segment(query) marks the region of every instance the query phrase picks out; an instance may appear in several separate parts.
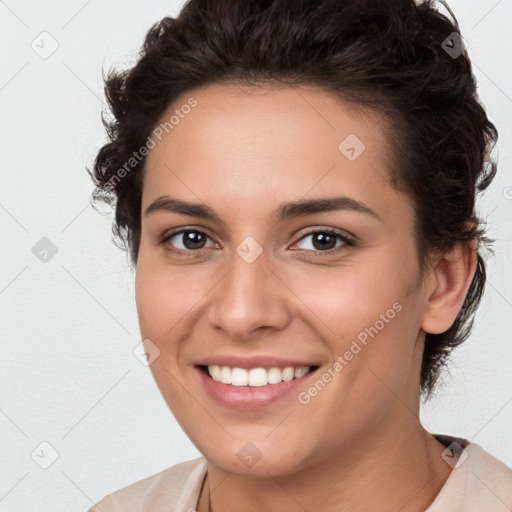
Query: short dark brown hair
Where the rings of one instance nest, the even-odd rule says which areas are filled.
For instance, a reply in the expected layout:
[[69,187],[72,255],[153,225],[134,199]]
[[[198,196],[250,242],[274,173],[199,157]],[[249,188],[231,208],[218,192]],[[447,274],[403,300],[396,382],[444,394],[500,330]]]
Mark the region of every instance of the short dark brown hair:
[[475,212],[476,193],[486,190],[496,173],[496,162],[488,157],[498,138],[497,129],[489,120],[476,92],[476,82],[469,57],[464,48],[457,20],[445,2],[440,2],[451,15],[452,21],[435,9],[434,1],[392,0],[188,0],[176,18],[166,17],[152,26],[147,33],[138,61],[131,69],[120,71],[113,69],[104,77],[106,97],[113,117],[102,116],[109,141],[97,153],[91,173],[96,186],[92,198],[115,206],[114,234],[116,242],[130,252],[132,262],[136,265],[140,236],[142,173],[146,158],[133,156],[144,145],[167,107],[183,92],[214,83],[264,84],[271,83],[316,85],[355,105],[380,112],[390,128],[387,134],[390,146],[394,148],[389,166],[392,183],[411,197],[415,206],[415,236],[421,270],[426,269],[431,252],[448,250],[454,243],[476,239],[479,247],[476,272],[462,307],[453,325],[443,334],[426,334],[421,374],[421,392],[428,398],[451,351],[469,336],[475,312],[483,294],[486,279],[485,264],[480,250],[482,243],[490,243]]

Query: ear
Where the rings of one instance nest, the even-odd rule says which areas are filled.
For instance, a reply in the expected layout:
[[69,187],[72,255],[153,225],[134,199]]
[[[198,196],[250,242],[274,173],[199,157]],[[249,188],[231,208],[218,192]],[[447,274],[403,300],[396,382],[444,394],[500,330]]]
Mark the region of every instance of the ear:
[[476,252],[477,244],[476,239],[469,242],[459,242],[454,245],[451,250],[439,257],[432,270],[429,280],[431,284],[428,290],[427,300],[424,311],[421,328],[427,333],[439,334],[449,329],[455,320],[461,308],[475,273],[477,260]]

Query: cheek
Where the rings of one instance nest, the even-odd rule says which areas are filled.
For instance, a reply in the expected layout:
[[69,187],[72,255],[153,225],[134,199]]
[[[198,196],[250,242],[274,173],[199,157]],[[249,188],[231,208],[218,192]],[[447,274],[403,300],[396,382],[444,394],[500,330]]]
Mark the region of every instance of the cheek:
[[391,308],[395,302],[402,300],[406,286],[404,282],[404,275],[398,278],[398,271],[394,269],[391,262],[387,262],[381,259],[378,263],[361,265],[354,265],[348,264],[338,268],[313,269],[309,272],[292,272],[287,277],[286,282],[292,283],[293,292],[296,296],[317,318],[315,324],[319,325],[323,324],[330,336],[334,336],[340,340],[346,340],[348,336],[355,335],[369,325],[373,325],[378,320],[379,316]]
[[193,321],[194,307],[198,302],[199,286],[186,278],[183,268],[170,270],[148,258],[144,254],[140,253],[136,271],[135,288],[136,301],[140,332],[143,339],[148,339],[158,347],[160,353],[150,366],[154,379],[170,409],[174,413],[179,415],[181,411],[186,409],[187,400],[181,391],[183,385],[181,376],[177,369],[181,341],[190,330]]
[[363,265],[347,265],[341,268],[312,272],[288,277],[289,282],[294,282],[293,290],[306,307],[302,308],[303,313],[309,317],[317,332],[322,334],[331,351],[333,359],[343,356],[343,377],[337,380],[338,386],[352,388],[348,394],[368,391],[368,400],[372,400],[372,390],[383,387],[376,375],[393,385],[401,380],[408,370],[409,362],[419,328],[417,294],[411,292],[412,284],[417,277],[414,265],[404,266],[394,255],[381,253],[378,258],[374,258]]
[[140,328],[142,336],[159,341],[164,341],[169,334],[187,318],[194,315],[194,308],[199,306],[201,302],[205,297],[210,287],[208,280],[189,270],[185,266],[172,268],[149,261],[142,257],[139,261],[137,266],[135,287],[136,291],[136,302]]

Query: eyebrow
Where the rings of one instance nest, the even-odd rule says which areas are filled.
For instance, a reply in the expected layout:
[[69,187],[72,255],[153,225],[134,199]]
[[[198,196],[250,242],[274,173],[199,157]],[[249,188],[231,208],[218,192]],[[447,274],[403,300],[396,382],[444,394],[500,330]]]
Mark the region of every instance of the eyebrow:
[[[273,213],[273,218],[278,221],[324,212],[337,211],[354,211],[372,216],[379,220],[383,221],[377,214],[377,213],[363,203],[350,197],[342,196],[334,197],[318,198],[285,203],[279,206]],[[158,212],[170,212],[190,216],[209,219],[225,224],[215,212],[206,204],[188,202],[165,195],[158,198],[147,207],[145,211],[146,216]]]

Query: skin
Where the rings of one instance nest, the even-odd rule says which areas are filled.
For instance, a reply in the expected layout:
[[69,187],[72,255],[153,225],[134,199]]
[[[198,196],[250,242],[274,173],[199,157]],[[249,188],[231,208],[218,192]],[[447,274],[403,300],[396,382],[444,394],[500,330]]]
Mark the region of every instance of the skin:
[[[161,351],[150,367],[163,397],[183,429],[210,464],[197,507],[199,511],[253,511],[424,511],[435,498],[452,470],[440,456],[445,448],[419,422],[419,379],[425,332],[438,333],[447,330],[457,316],[475,270],[475,243],[458,244],[445,255],[432,255],[432,268],[421,277],[413,234],[414,211],[411,199],[391,186],[385,163],[392,147],[387,145],[385,123],[374,113],[359,111],[314,87],[265,86],[252,88],[217,84],[187,92],[175,101],[161,118],[166,119],[192,96],[198,105],[158,142],[147,157],[143,184],[141,236],[136,275],[136,297],[142,338],[151,340]],[[237,411],[219,404],[206,393],[193,365],[199,358],[227,352],[246,355],[273,354],[318,362],[321,376],[366,328],[373,325],[396,302],[403,307],[308,404],[300,403],[295,393],[261,410]],[[320,212],[276,222],[271,213],[283,202],[345,195],[369,206],[379,217],[355,211]],[[146,208],[164,194],[186,201],[207,204],[221,218],[221,222],[162,210],[145,215]],[[338,240],[332,255],[313,245],[314,236],[305,234],[333,227],[357,241],[352,247]],[[181,234],[161,243],[162,237],[180,228],[199,229],[207,234],[203,248],[188,249]],[[355,161],[349,161],[337,148],[349,134],[356,134],[367,147]],[[249,264],[235,250],[248,235],[256,239],[264,252]],[[246,467],[236,455],[248,441],[256,446],[262,458],[251,467]],[[172,248],[192,253],[190,257],[173,253]]]

